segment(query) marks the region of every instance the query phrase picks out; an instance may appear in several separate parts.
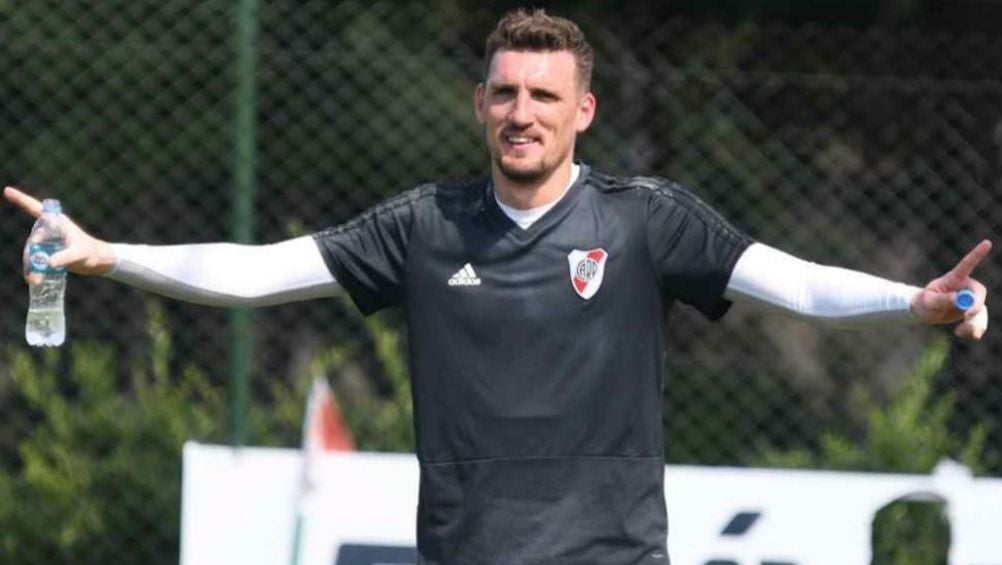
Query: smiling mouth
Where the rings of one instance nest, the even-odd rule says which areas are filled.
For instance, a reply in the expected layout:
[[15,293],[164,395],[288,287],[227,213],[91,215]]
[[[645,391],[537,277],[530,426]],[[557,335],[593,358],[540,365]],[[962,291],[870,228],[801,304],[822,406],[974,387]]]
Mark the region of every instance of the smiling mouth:
[[537,142],[538,140],[533,137],[521,135],[503,135],[502,138],[505,144],[515,147],[523,147]]

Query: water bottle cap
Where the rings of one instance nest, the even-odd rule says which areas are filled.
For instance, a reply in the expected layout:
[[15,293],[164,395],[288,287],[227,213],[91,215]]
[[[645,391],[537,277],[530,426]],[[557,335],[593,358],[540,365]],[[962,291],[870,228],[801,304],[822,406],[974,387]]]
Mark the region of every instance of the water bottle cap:
[[957,292],[955,305],[958,310],[966,310],[972,308],[976,301],[976,296],[970,289],[964,289]]
[[58,214],[61,213],[61,205],[59,199],[45,199],[42,204],[43,208],[43,213],[54,213]]

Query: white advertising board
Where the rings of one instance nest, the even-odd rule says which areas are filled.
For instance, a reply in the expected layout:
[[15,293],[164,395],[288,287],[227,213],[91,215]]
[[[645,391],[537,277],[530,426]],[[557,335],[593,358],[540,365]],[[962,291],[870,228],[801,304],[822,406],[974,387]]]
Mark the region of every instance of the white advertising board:
[[[951,528],[950,562],[955,565],[1002,565],[1002,479],[974,479],[960,465],[945,463],[931,476],[676,466],[666,466],[666,496],[669,514],[669,551],[673,565],[705,565],[709,563],[744,565],[869,564],[872,518],[880,508],[901,498],[945,501]],[[297,491],[301,474],[300,451],[291,449],[223,447],[188,443],[184,450],[181,565],[270,565],[292,563]],[[301,508],[303,518],[298,565],[409,565],[415,562],[415,521],[418,492],[418,466],[413,454],[344,453],[322,456],[313,472],[313,485]]]

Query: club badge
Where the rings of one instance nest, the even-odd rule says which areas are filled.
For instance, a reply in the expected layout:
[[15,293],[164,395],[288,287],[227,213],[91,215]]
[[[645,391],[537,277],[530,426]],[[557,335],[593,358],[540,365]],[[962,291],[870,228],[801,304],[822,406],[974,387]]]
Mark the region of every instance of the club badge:
[[602,284],[606,262],[608,255],[604,249],[598,248],[586,251],[575,249],[568,254],[568,259],[571,282],[574,289],[581,298],[588,300],[596,294]]

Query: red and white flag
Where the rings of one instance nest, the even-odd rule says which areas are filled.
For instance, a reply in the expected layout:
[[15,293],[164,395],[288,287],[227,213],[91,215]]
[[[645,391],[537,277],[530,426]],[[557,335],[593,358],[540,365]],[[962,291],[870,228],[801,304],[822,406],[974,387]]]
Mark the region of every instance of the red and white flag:
[[305,506],[314,485],[318,459],[325,453],[354,451],[355,447],[351,433],[343,419],[336,400],[325,378],[315,377],[308,396],[303,426],[301,457],[301,474],[297,492],[296,509],[290,563],[292,565],[300,565],[300,551],[304,534],[306,518]]
[[343,419],[337,402],[326,380],[321,377],[315,377],[309,395],[304,420],[302,445],[304,456],[310,460],[320,454],[328,452],[349,451],[354,451],[355,447],[351,433]]

